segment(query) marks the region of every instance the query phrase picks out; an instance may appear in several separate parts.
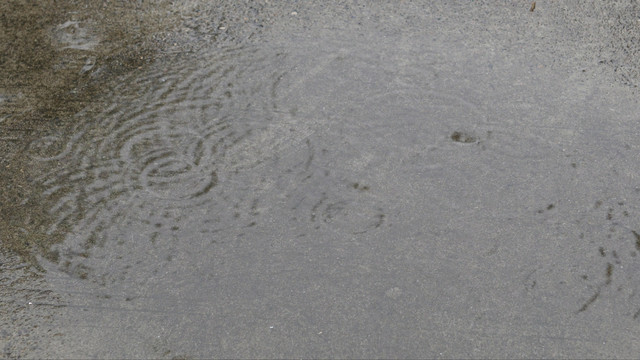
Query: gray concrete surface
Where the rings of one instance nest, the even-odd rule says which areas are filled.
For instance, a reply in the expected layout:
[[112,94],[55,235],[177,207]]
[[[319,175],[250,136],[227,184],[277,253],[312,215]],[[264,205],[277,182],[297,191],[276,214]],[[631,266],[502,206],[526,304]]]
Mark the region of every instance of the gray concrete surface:
[[[137,40],[122,42],[140,46],[153,61],[136,62],[129,68],[114,67],[113,57],[95,57],[95,66],[86,62],[78,73],[96,74],[99,91],[61,115],[60,123],[40,127],[30,139],[12,139],[2,164],[27,180],[5,187],[17,202],[3,205],[6,213],[22,214],[5,223],[2,253],[0,343],[5,357],[94,358],[623,358],[638,356],[640,329],[640,223],[638,64],[639,11],[637,2],[537,1],[535,2],[491,1],[184,2],[153,13],[175,15]],[[77,59],[97,50],[109,35],[98,20],[66,20],[63,13],[49,29],[64,52],[72,43]],[[59,25],[94,27],[63,36]],[[29,262],[15,241],[26,243],[38,267]],[[0,108],[19,93],[15,86],[4,93]],[[6,125],[19,111],[3,112]]]

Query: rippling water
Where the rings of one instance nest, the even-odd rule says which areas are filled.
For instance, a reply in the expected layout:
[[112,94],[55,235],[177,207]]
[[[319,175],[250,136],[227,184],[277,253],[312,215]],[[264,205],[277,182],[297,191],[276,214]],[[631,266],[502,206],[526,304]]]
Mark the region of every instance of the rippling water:
[[[49,212],[56,219],[47,232],[69,231],[66,242],[58,248],[64,267],[82,277],[89,277],[88,267],[73,263],[82,262],[94,246],[115,243],[133,248],[146,246],[147,240],[154,244],[159,238],[182,239],[195,234],[214,234],[224,229],[255,226],[266,198],[285,196],[293,214],[292,220],[315,223],[314,227],[328,226],[342,232],[357,234],[379,227],[386,221],[382,203],[365,194],[370,188],[344,175],[344,164],[316,164],[328,150],[317,148],[319,140],[311,136],[321,128],[324,137],[336,116],[325,108],[337,82],[348,84],[347,79],[339,79],[349,71],[346,67],[335,73],[326,71],[343,57],[338,49],[323,53],[309,69],[298,62],[306,54],[238,46],[216,48],[196,54],[189,62],[179,57],[159,64],[143,77],[122,78],[114,103],[98,114],[88,110],[78,115],[78,128],[68,136],[48,135],[32,143],[29,150],[34,160],[41,162],[55,162],[54,171],[38,179],[45,187],[44,196],[51,205]],[[348,151],[341,156],[348,162],[350,149],[342,150],[344,139],[339,140],[332,151]],[[208,242],[224,241],[219,236],[212,236]],[[167,258],[173,249],[164,249]],[[354,95],[363,96],[357,88]],[[297,93],[302,90],[306,99]]]
[[[555,64],[557,52],[538,57],[533,49],[520,50],[521,35],[502,29],[503,44],[488,35],[472,43],[458,21],[442,34],[440,19],[417,20],[403,15],[361,27],[345,19],[351,28],[324,28],[325,18],[310,32],[299,34],[287,26],[277,35],[260,34],[261,41],[210,44],[197,51],[162,55],[147,69],[121,78],[99,104],[76,114],[76,128],[45,134],[27,148],[36,169],[49,169],[32,180],[43,190],[37,196],[52,218],[45,232],[65,239],[52,249],[59,257],[48,277],[60,293],[69,292],[69,317],[112,337],[105,344],[141,338],[155,355],[166,343],[191,354],[246,354],[248,358],[273,353],[283,343],[295,358],[298,343],[307,346],[304,353],[365,357],[374,353],[424,355],[428,340],[460,350],[456,354],[476,354],[476,345],[465,338],[486,339],[501,350],[505,342],[553,348],[557,339],[598,348],[606,336],[591,330],[612,307],[623,316],[610,316],[607,329],[615,328],[622,317],[628,324],[640,317],[637,304],[639,232],[632,221],[638,209],[635,113],[615,108],[635,104],[580,71]],[[537,25],[526,7],[522,13],[513,6],[510,14]],[[133,315],[145,328],[122,331]],[[484,19],[476,25],[485,32]]]
[[[170,61],[158,66],[144,77],[121,79],[121,92],[126,95],[116,96],[114,103],[101,113],[84,112],[78,115],[79,124],[76,131],[68,136],[47,136],[33,143],[29,150],[35,160],[45,162],[56,162],[63,165],[40,179],[47,188],[44,194],[54,203],[49,212],[57,219],[48,231],[52,233],[60,228],[71,229],[76,246],[86,249],[94,244],[100,244],[109,239],[118,239],[120,229],[132,222],[149,224],[149,235],[135,233],[142,238],[156,235],[155,225],[171,223],[171,229],[177,230],[188,212],[209,207],[223,207],[215,190],[221,180],[228,181],[230,172],[257,165],[262,160],[273,155],[279,145],[272,142],[263,144],[260,157],[243,157],[241,148],[246,141],[290,125],[296,120],[276,108],[278,84],[286,70],[278,67],[279,53],[258,53],[255,49],[235,47],[218,49],[200,54],[197,61],[176,65]],[[263,72],[265,62],[272,64],[272,72]]]
[[[115,244],[145,252],[155,246],[168,260],[184,240],[212,244],[243,236],[243,230],[264,223],[280,222],[273,231],[292,228],[295,236],[305,236],[311,231],[322,230],[352,237],[392,226],[390,209],[404,205],[386,200],[399,180],[404,184],[401,188],[420,186],[443,188],[442,194],[428,192],[442,207],[462,210],[455,200],[455,186],[466,186],[466,181],[443,181],[464,162],[460,156],[468,151],[493,159],[537,160],[559,151],[548,138],[555,129],[533,128],[523,133],[523,126],[503,121],[496,123],[474,87],[448,87],[448,65],[438,53],[396,48],[389,42],[381,53],[368,53],[365,47],[335,40],[324,44],[304,41],[282,46],[221,46],[158,61],[148,73],[120,79],[111,104],[97,114],[88,109],[78,115],[78,128],[67,135],[48,135],[32,143],[30,149],[34,161],[55,163],[54,170],[38,179],[47,189],[43,192],[54,220],[47,233],[68,232],[67,240],[57,248],[63,267],[82,277],[88,277],[97,265],[83,265],[95,245]],[[133,256],[119,266],[123,267],[140,262],[133,250],[118,256]],[[112,266],[96,277],[112,276]],[[454,188],[443,190],[446,182]]]

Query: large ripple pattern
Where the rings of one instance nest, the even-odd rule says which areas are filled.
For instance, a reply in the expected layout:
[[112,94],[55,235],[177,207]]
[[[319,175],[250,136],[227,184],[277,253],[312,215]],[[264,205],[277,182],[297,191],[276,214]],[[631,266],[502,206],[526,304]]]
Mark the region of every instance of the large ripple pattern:
[[[60,253],[71,256],[114,237],[122,226],[148,227],[151,235],[162,223],[175,230],[180,229],[190,211],[223,208],[230,212],[231,204],[225,204],[213,191],[224,178],[229,179],[237,169],[235,163],[240,149],[256,150],[245,142],[258,143],[263,151],[252,154],[253,158],[242,163],[245,169],[259,163],[259,157],[272,156],[296,127],[295,119],[279,112],[275,103],[279,82],[286,73],[279,66],[282,56],[275,52],[239,47],[221,47],[199,54],[198,61],[184,61],[178,57],[156,65],[146,76],[123,78],[116,90],[114,102],[96,114],[88,110],[78,116],[78,127],[66,138],[50,135],[34,142],[29,149],[34,161],[47,162],[58,160],[52,170],[38,180],[46,187],[42,194],[54,220],[48,231],[49,235],[60,231],[71,232]],[[141,238],[148,236],[139,228]]]

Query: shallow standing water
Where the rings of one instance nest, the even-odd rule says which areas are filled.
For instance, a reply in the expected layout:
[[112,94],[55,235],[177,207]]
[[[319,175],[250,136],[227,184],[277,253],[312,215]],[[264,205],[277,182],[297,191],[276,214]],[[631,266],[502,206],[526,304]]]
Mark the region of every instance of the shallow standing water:
[[[38,231],[62,239],[39,262],[48,271],[36,286],[51,290],[27,305],[51,310],[22,356],[107,357],[419,357],[626,356],[637,352],[640,228],[637,223],[640,194],[637,134],[638,104],[633,89],[597,66],[597,56],[573,43],[578,34],[558,8],[481,5],[474,9],[457,2],[430,5],[366,6],[348,2],[346,7],[279,7],[282,18],[257,35],[231,41],[210,41],[188,50],[162,55],[142,71],[121,75],[99,104],[74,114],[72,127],[39,137],[24,147],[37,191],[31,196],[51,217]],[[19,349],[22,333],[5,334],[8,350]]]

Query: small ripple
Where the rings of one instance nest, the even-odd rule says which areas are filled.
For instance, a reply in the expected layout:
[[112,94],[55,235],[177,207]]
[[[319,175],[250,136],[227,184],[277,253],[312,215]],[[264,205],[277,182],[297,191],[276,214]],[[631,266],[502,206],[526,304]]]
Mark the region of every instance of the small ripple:
[[45,162],[63,159],[70,154],[74,145],[80,138],[82,134],[75,134],[77,135],[69,139],[59,135],[48,135],[35,140],[30,143],[27,150],[29,155],[35,160]]
[[309,214],[309,220],[314,223],[316,228],[326,227],[334,230],[340,233],[353,234],[362,234],[379,228],[384,224],[386,216],[381,205],[370,199],[354,199],[345,200],[343,195],[339,199],[330,198],[327,194],[323,194],[311,207]]
[[214,156],[216,152],[216,148],[208,143],[209,138],[189,129],[174,129],[168,124],[157,124],[140,129],[122,143],[118,153],[120,160],[127,165],[126,171],[127,181],[133,187],[138,186],[162,199],[174,200],[187,199],[204,195],[217,183],[217,176]]

